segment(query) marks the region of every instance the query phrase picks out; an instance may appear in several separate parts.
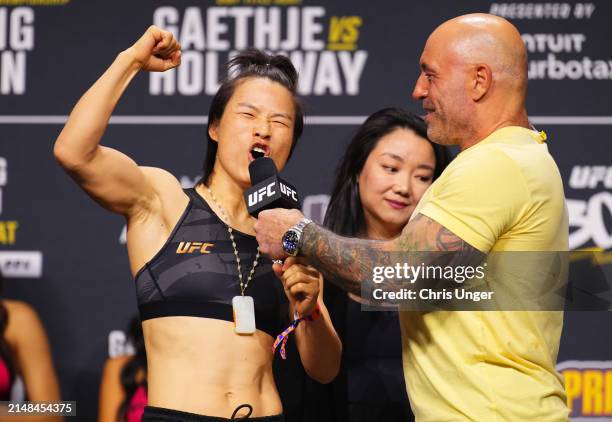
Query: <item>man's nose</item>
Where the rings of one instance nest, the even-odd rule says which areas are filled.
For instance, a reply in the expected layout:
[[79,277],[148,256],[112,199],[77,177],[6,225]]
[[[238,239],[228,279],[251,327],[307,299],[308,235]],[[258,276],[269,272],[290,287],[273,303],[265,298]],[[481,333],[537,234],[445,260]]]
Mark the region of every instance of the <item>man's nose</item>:
[[417,100],[421,100],[427,97],[428,92],[427,91],[427,81],[425,75],[421,73],[415,84],[412,94],[413,99]]

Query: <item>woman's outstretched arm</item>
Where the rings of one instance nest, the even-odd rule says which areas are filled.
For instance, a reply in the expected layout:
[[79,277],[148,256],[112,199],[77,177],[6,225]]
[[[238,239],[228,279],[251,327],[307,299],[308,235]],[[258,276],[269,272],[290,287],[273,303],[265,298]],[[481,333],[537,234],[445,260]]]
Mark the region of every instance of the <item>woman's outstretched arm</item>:
[[65,126],[55,142],[54,155],[62,166],[89,195],[107,209],[130,217],[149,208],[155,196],[155,192],[148,180],[147,170],[141,168],[130,158],[117,150],[99,145],[100,141],[105,131],[112,113],[121,96],[132,79],[141,69],[151,71],[164,71],[180,65],[180,45],[170,32],[151,26],[134,45],[120,53],[112,64],[81,98],[73,109]]

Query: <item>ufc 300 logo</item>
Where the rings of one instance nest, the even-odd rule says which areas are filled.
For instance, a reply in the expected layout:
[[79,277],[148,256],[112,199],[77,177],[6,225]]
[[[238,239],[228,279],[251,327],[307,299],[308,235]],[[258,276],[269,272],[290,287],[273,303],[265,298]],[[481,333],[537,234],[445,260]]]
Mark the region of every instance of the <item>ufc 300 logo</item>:
[[576,249],[593,242],[596,246],[605,250],[612,248],[612,228],[609,223],[612,212],[612,175],[612,166],[589,165],[585,166],[573,166],[569,181],[569,187],[575,190],[586,191],[604,188],[605,190],[593,193],[589,198],[584,200],[572,199],[567,200],[571,233],[569,237],[570,249]]

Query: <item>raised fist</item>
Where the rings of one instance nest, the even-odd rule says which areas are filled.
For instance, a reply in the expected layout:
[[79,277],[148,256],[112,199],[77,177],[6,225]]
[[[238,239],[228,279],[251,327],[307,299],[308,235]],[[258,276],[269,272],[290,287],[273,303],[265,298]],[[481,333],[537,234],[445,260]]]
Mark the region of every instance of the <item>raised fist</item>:
[[127,50],[142,69],[150,71],[157,71],[162,72],[180,65],[181,59],[181,47],[172,33],[155,26],[150,26],[142,36]]

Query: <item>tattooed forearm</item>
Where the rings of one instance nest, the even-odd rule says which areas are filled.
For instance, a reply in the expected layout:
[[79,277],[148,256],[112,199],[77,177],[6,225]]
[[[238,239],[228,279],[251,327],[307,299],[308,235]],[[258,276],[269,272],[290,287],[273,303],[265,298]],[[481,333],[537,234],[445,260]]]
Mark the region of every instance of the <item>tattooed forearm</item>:
[[443,227],[438,231],[436,235],[436,244],[437,250],[442,251],[458,251],[465,250],[471,248],[471,246],[447,229]]
[[[369,291],[375,287],[382,287],[373,282],[373,272],[375,267],[394,267],[406,264],[412,266],[433,264],[447,266],[471,265],[482,260],[484,254],[474,248],[440,224],[422,215],[417,215],[404,229],[401,235],[396,239],[384,242],[341,237],[314,224],[308,225],[305,230],[301,252],[324,275],[327,280],[352,293],[361,295],[362,290]],[[386,279],[384,287],[389,290],[398,290],[404,288],[417,288],[420,284],[413,282],[408,284],[405,279]]]
[[384,242],[341,237],[315,224],[309,224],[304,231],[304,240],[300,250],[303,255],[309,258],[312,265],[322,272],[326,280],[333,282],[343,289],[356,294],[361,294],[361,283],[371,279],[373,266],[386,264],[389,260],[389,254],[382,250]]

